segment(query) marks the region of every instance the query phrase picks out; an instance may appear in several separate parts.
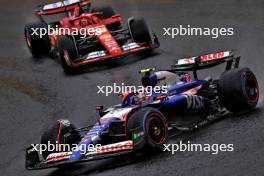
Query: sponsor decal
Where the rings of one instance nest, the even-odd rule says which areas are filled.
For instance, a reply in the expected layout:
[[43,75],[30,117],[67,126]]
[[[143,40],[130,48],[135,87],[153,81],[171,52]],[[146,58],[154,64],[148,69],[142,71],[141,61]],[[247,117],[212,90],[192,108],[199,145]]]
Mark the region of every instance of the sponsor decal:
[[66,1],[54,3],[46,5],[43,7],[43,10],[49,10],[62,7],[70,5],[76,3],[80,2],[80,0],[66,0]]
[[226,57],[230,55],[230,52],[220,52],[212,54],[204,55],[200,57],[202,61],[209,61],[217,59],[220,59]]
[[89,53],[86,59],[88,60],[94,58],[101,57],[106,55],[106,52],[104,51],[97,51],[95,52]]
[[73,152],[63,152],[59,153],[53,153],[49,155],[48,154],[47,161],[48,162],[58,161],[62,160],[69,159],[69,158],[72,153]]
[[125,150],[133,149],[133,142],[131,141],[126,141],[122,142],[113,144],[106,145],[104,146],[96,147],[94,150],[87,153],[86,156],[88,155],[97,154],[105,153],[114,152]]
[[99,37],[103,40],[107,40],[112,39],[112,36],[110,34],[106,33],[104,34],[103,34]]
[[49,4],[44,6],[43,9],[44,10],[48,10],[58,8],[63,7],[63,3],[61,2],[56,2],[58,3]]
[[97,31],[100,31],[100,34],[97,35],[102,35],[104,33],[108,31],[106,27],[103,25],[99,26],[97,26],[93,28]]
[[136,43],[128,43],[130,44],[126,44],[122,46],[122,49],[125,51],[136,48],[141,47]]
[[195,63],[195,58],[197,57],[194,57],[190,58],[186,58],[178,60],[178,64],[177,62],[178,65],[191,64]]
[[[224,58],[230,56],[230,52],[228,51],[224,52],[221,52],[210,54],[200,56],[201,61],[205,62],[218,59]],[[193,64],[195,63],[195,59],[198,57],[193,57],[189,58],[186,58],[178,60],[177,66],[178,65],[191,64]]]
[[96,148],[96,152],[99,153],[103,153],[112,152],[124,150],[131,149],[133,149],[133,142],[131,141],[124,141],[126,142],[122,142],[114,144],[107,145]]
[[80,0],[67,0],[63,2],[65,6],[66,4],[66,6],[69,5],[80,2]]
[[129,113],[133,108],[123,108],[119,109],[116,109],[108,113],[100,119],[102,120],[109,119],[109,118],[114,117],[122,119],[126,116],[125,115]]
[[144,136],[144,132],[139,132],[141,133],[133,133],[132,139],[134,140],[142,136]]
[[182,96],[185,96],[187,103],[187,108],[190,109],[200,109],[204,107],[204,101],[203,97],[195,95],[187,94]]
[[192,95],[197,93],[197,91],[203,86],[201,85],[199,86],[198,86],[189,90],[188,90],[182,93],[185,94],[192,94]]

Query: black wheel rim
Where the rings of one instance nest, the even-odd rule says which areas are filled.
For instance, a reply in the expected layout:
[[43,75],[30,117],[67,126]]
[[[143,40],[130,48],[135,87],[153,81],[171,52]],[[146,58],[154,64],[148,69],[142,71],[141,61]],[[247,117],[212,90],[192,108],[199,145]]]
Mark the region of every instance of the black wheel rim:
[[246,75],[245,88],[246,94],[249,101],[253,103],[257,102],[259,94],[259,90],[257,81],[255,77],[255,76],[250,73],[247,73]]
[[149,123],[148,134],[150,138],[150,140],[156,144],[159,144],[163,142],[165,138],[166,134],[165,129],[166,128],[164,123],[162,119],[158,116],[154,116],[150,118]]

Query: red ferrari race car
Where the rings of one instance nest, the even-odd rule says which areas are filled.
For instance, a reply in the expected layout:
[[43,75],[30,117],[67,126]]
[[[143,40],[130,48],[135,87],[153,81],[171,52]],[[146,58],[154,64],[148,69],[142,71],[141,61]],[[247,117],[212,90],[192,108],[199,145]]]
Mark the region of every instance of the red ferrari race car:
[[[40,18],[40,22],[30,23],[25,26],[25,37],[27,45],[34,58],[49,54],[52,56],[60,59],[65,72],[71,73],[81,66],[94,62],[114,58],[119,58],[134,53],[146,51],[151,51],[155,48],[159,47],[159,42],[154,32],[152,32],[143,18],[136,18],[132,17],[127,20],[127,27],[121,26],[122,19],[120,15],[116,13],[111,6],[91,7],[90,0],[66,0],[66,1],[40,6],[36,9],[35,14]],[[49,22],[43,17],[54,16],[62,13],[67,14],[61,20]]]

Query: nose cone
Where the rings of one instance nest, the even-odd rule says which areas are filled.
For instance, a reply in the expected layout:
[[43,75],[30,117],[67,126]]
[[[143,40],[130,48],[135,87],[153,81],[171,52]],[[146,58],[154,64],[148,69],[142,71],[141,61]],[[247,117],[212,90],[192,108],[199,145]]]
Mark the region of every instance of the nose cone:
[[120,47],[113,47],[110,51],[111,55],[116,56],[120,56],[122,53],[122,49],[121,51]]
[[122,53],[122,51],[120,47],[113,36],[108,32],[103,33],[102,35],[98,35],[97,37],[98,39],[105,48],[106,48],[110,55],[115,56],[120,56]]

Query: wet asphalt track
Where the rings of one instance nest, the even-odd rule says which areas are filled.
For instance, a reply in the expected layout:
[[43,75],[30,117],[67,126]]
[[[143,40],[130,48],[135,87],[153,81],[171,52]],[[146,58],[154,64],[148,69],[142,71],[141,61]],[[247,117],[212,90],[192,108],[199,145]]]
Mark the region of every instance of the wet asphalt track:
[[[113,5],[125,18],[133,15],[138,16],[144,16],[159,36],[162,45],[157,54],[145,59],[133,56],[102,66],[97,65],[83,74],[74,76],[65,76],[58,62],[48,58],[36,60],[31,57],[25,45],[23,37],[23,27],[25,23],[35,20],[31,10],[40,2],[35,0],[13,1],[1,0],[0,5],[0,105],[0,176],[29,176],[33,175],[44,176],[107,175],[223,175],[263,175],[264,168],[264,131],[263,126],[264,122],[263,111],[261,107],[249,115],[237,116],[223,120],[193,133],[186,134],[193,143],[234,143],[235,152],[212,155],[206,152],[179,152],[172,156],[167,153],[133,159],[108,160],[88,163],[70,168],[58,170],[53,169],[38,171],[26,171],[24,167],[24,157],[25,147],[31,143],[38,143],[40,134],[58,118],[68,118],[78,126],[95,122],[97,114],[93,107],[97,104],[111,105],[119,102],[118,97],[114,95],[107,97],[97,94],[97,85],[107,85],[114,82],[132,84],[139,84],[140,76],[136,73],[140,68],[148,66],[157,66],[161,68],[168,68],[177,58],[190,55],[194,55],[218,50],[237,49],[242,57],[241,65],[251,67],[258,77],[262,93],[264,88],[263,74],[264,58],[264,37],[263,33],[264,25],[264,1],[258,0],[253,1],[247,0],[223,0],[219,1],[201,0],[188,0],[184,1],[176,0],[112,0],[106,2]],[[212,39],[208,37],[179,37],[172,39],[162,37],[162,27],[174,26],[178,24],[189,24],[201,27],[234,27],[236,35],[229,37],[221,37],[217,39]],[[200,73],[200,77],[205,77],[208,73],[214,77],[218,75],[220,70],[219,68]],[[96,4],[103,4],[104,0],[97,0]],[[178,139],[172,139],[169,143],[174,143]]]

